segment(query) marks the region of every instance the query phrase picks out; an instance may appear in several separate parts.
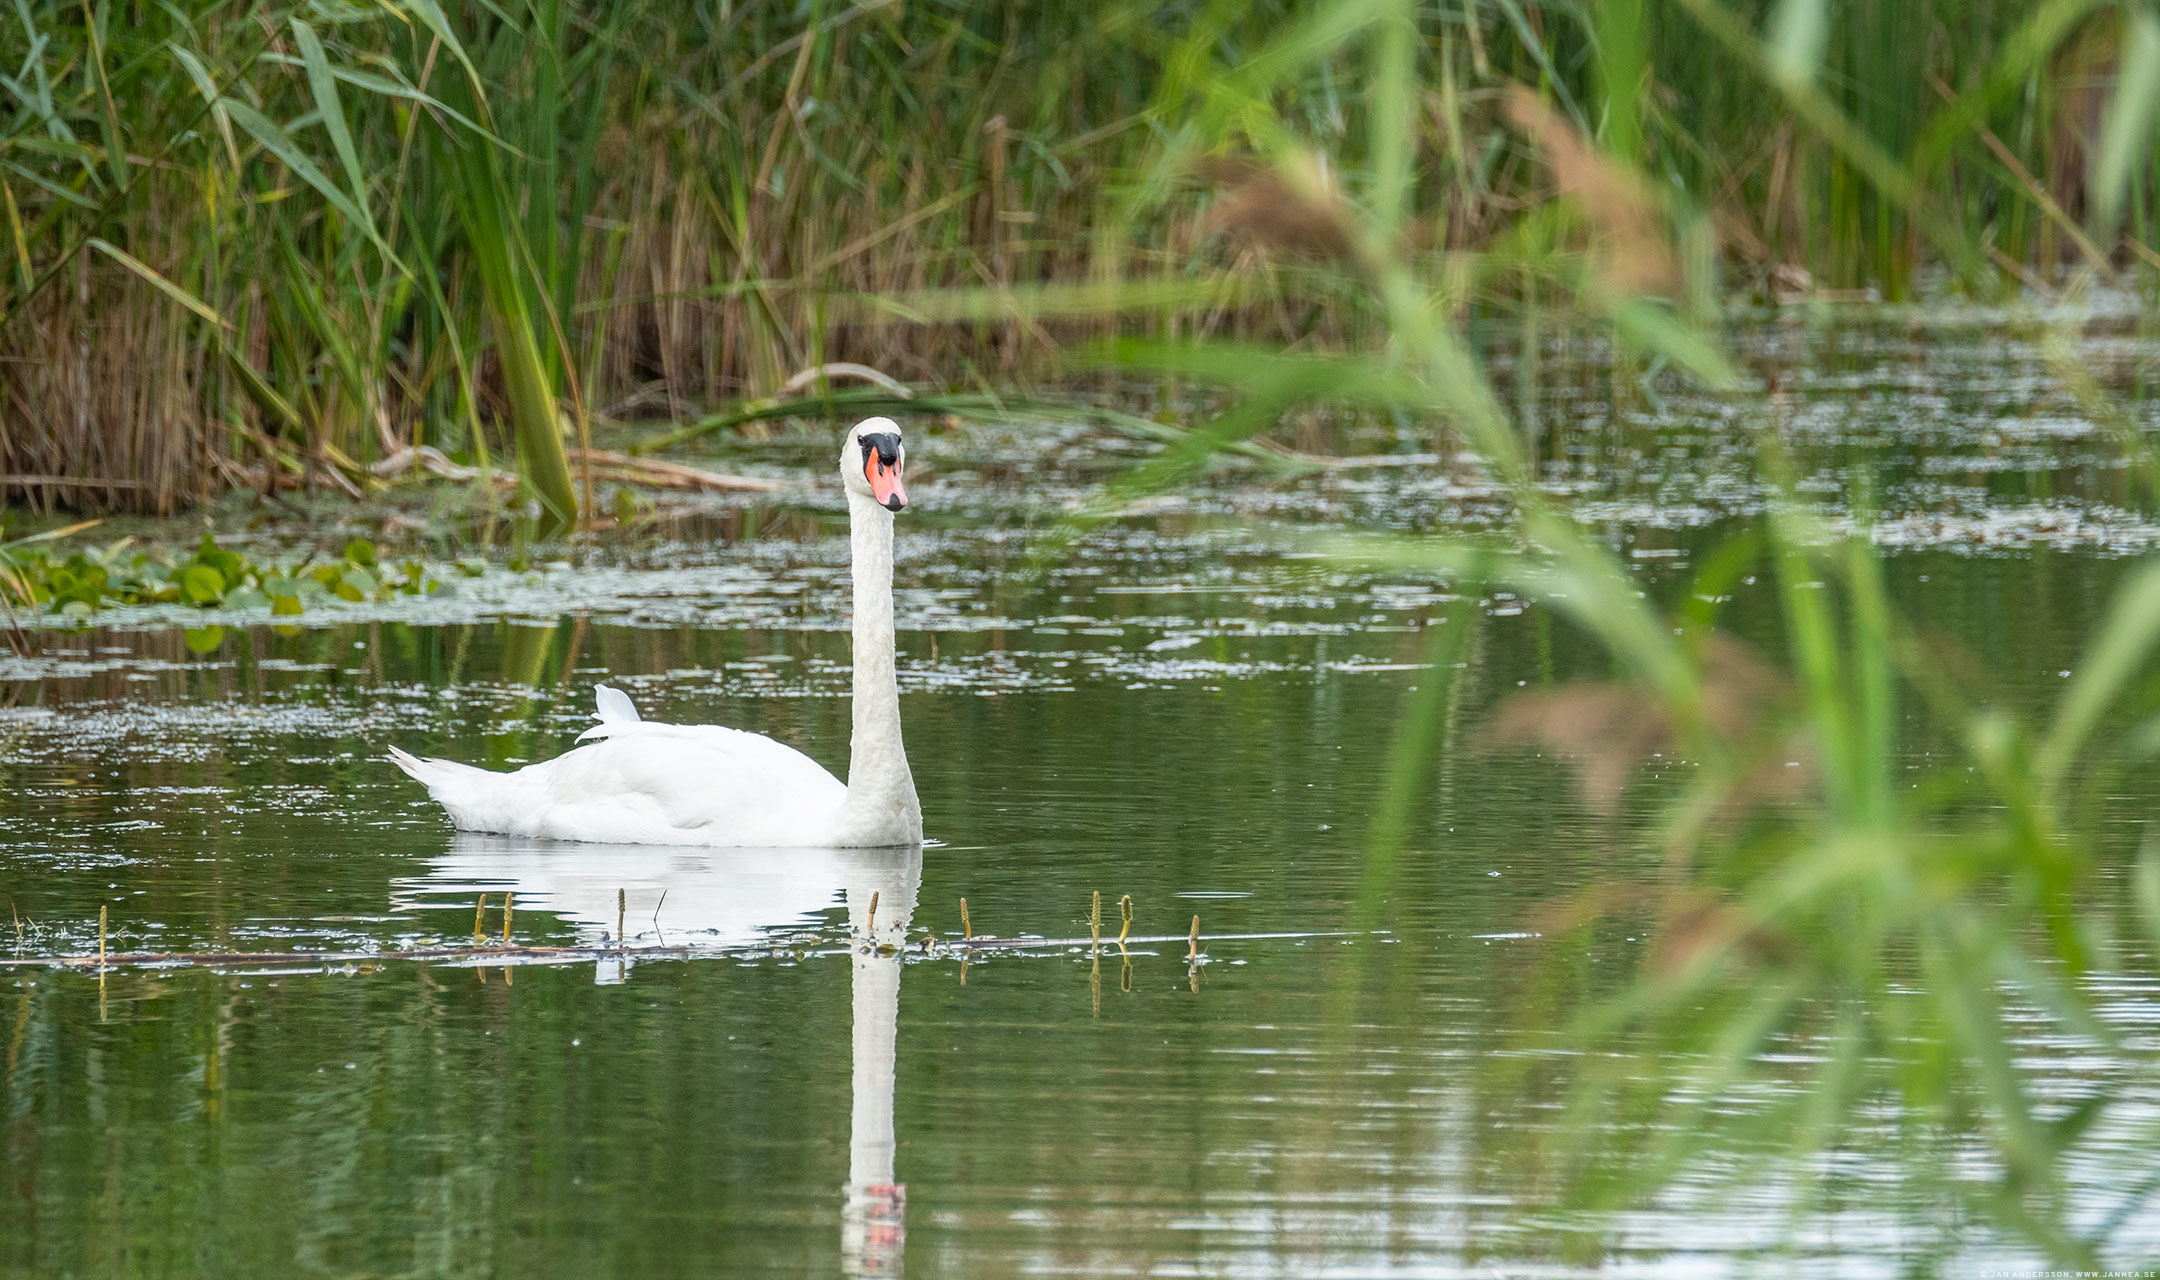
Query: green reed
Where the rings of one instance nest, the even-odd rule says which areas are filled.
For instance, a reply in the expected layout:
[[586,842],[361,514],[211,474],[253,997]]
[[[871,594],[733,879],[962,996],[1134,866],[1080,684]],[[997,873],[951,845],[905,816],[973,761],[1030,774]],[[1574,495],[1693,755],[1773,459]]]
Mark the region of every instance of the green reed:
[[[2102,1258],[2106,1231],[2074,1230],[2062,1170],[2115,1098],[2105,1085],[2074,1105],[2044,1104],[2037,1071],[2012,1051],[2033,1025],[2102,1050],[2117,1044],[2080,983],[2123,960],[2114,913],[2079,910],[2097,888],[2093,799],[2120,747],[2110,729],[2150,695],[2140,683],[2160,638],[2160,564],[2129,575],[2051,716],[2021,724],[1950,680],[1941,655],[1887,595],[1864,522],[1834,533],[1796,492],[1776,433],[1759,439],[1771,517],[1706,563],[1686,605],[1670,613],[1645,598],[1621,560],[1541,491],[1521,434],[1478,362],[1462,321],[1484,299],[1513,299],[1537,329],[1603,332],[1615,343],[1615,396],[1630,395],[1628,371],[1654,360],[1738,399],[1756,395],[1723,353],[1698,237],[1719,212],[1664,169],[1678,121],[1656,91],[1670,21],[1695,21],[1685,54],[1736,63],[1756,100],[1789,116],[1776,145],[1827,174],[1822,269],[1899,290],[1922,259],[1971,274],[2001,249],[1999,211],[1977,226],[1970,187],[1942,176],[1994,136],[2010,95],[2111,38],[2124,70],[2106,98],[2081,219],[2035,183],[1999,189],[2083,261],[2060,287],[2072,295],[2123,269],[2114,237],[2145,186],[2155,110],[2137,75],[2160,53],[2144,16],[2061,3],[2010,14],[1957,73],[1896,64],[1868,41],[1916,41],[1916,10],[1862,6],[1843,15],[1793,0],[1760,35],[1708,0],[1620,5],[1581,15],[1596,75],[1572,84],[1553,61],[1499,106],[1562,200],[1530,210],[1465,260],[1415,233],[1445,224],[1417,121],[1450,105],[1452,68],[1416,53],[1430,15],[1412,5],[1324,5],[1233,60],[1212,36],[1159,102],[1157,174],[1197,171],[1231,147],[1252,156],[1240,181],[1267,197],[1237,212],[1252,240],[1304,256],[1297,290],[1360,318],[1331,352],[1165,335],[1094,347],[1095,365],[1218,389],[1228,404],[1113,490],[1088,520],[1113,515],[1129,497],[1187,482],[1210,449],[1245,441],[1314,404],[1410,415],[1464,440],[1515,499],[1512,535],[1486,544],[1393,536],[1349,541],[1338,552],[1465,589],[1501,584],[1565,617],[1611,650],[1621,678],[1501,709],[1495,728],[1589,756],[1618,778],[1650,747],[1693,764],[1643,840],[1651,869],[1554,907],[1561,933],[1648,911],[1655,941],[1629,994],[1563,1017],[1584,1056],[1547,1161],[1570,1202],[1603,1207],[1642,1200],[1715,1153],[1745,1153],[1734,1182],[1774,1179],[1796,1220],[1833,1195],[1821,1156],[1882,1143],[1915,1154],[1899,1175],[1949,1210],[2008,1229],[2066,1266]],[[1456,715],[1448,677],[1474,619],[1435,619],[1431,670],[1406,708],[1355,914],[1368,924],[1399,884],[1408,814]],[[1758,655],[1722,633],[1715,603],[1756,568],[1773,583],[1783,610],[1783,651]],[[1317,129],[1290,109],[1320,70],[1344,69],[1362,104],[1363,133]],[[1962,755],[1916,779],[1901,752],[1901,727],[1915,716],[1951,729]],[[1616,705],[1653,732],[1617,746],[1598,741],[1597,722]],[[2097,418],[2125,420],[2088,375],[2057,368]],[[1970,1142],[1988,1153],[1985,1177],[1953,1175],[1952,1152]],[[2152,463],[2135,428],[2116,433],[2142,475]],[[2140,893],[2160,905],[2160,871],[2148,866]],[[1771,1052],[1800,1055],[1804,1065],[1765,1066]],[[1138,202],[1176,199],[1166,181]],[[977,294],[985,318],[1003,299]]]
[[[159,6],[26,0],[0,22],[10,113],[0,139],[7,268],[0,272],[0,477],[32,503],[172,509],[235,485],[373,487],[368,463],[424,443],[482,465],[505,450],[554,524],[591,499],[560,441],[642,418],[688,420],[771,395],[798,371],[847,360],[941,391],[1075,378],[1075,349],[1109,336],[1180,343],[1194,336],[1350,352],[1394,333],[1387,309],[1335,267],[1393,236],[1443,303],[1539,315],[1547,297],[1580,299],[1587,241],[1617,235],[1604,269],[1628,276],[1593,312],[1648,289],[1702,314],[1731,290],[1872,286],[1901,297],[1921,264],[1946,263],[1972,289],[2116,253],[2116,232],[2145,236],[2153,211],[2149,95],[2094,93],[2093,83],[2150,84],[2160,48],[2149,14],[2087,0],[1847,5],[1788,0],[1739,16],[1710,0],[1446,4],[680,6],[539,0],[447,10],[428,0],[356,8],[244,0]],[[1553,196],[1555,174],[1509,105],[1519,84],[1562,126],[1641,179],[1668,244],[1634,267],[1625,230]],[[1327,201],[1355,203],[1377,241],[1353,246]],[[1669,324],[1652,306],[1610,316],[1628,330]],[[1326,168],[1284,167],[1292,140]],[[2149,253],[2109,268],[2151,272]],[[1367,49],[1376,23],[1399,39]]]

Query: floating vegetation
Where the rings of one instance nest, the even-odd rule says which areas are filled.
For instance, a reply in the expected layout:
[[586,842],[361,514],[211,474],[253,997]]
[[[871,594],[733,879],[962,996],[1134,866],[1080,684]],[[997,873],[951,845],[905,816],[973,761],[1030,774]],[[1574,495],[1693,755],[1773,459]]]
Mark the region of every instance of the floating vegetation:
[[[0,957],[0,969],[55,969],[99,973],[112,969],[224,968],[299,963],[327,966],[403,962],[452,965],[573,964],[626,956],[637,960],[739,958],[791,951],[798,956],[849,954],[854,948],[830,946],[813,937],[792,941],[765,936],[748,945],[719,943],[630,943],[618,937],[564,945],[512,942],[506,934],[500,942],[477,933],[467,946],[427,939],[411,945],[363,948],[155,951],[109,952],[107,909],[100,907],[96,953]],[[873,954],[928,960],[968,959],[978,953],[992,952],[1025,957],[1069,956],[1097,951],[1079,938],[1026,934],[1015,937],[982,936],[956,940],[926,936],[917,944],[873,946]],[[1359,934],[1346,931],[1259,931],[1201,935],[1197,916],[1189,934],[1134,935],[1128,941],[1137,947],[1186,943],[1188,967],[1205,962],[1202,942],[1291,942],[1385,937],[1384,933]]]
[[134,538],[121,538],[101,548],[79,549],[63,556],[26,540],[0,546],[0,599],[65,619],[86,619],[110,605],[182,605],[202,609],[268,609],[273,616],[302,615],[309,603],[335,600],[356,603],[440,593],[445,585],[417,558],[389,564],[379,560],[373,544],[354,539],[337,558],[308,557],[290,568],[250,560],[239,552],[221,546],[206,532],[193,550],[181,555],[158,545],[137,551]]

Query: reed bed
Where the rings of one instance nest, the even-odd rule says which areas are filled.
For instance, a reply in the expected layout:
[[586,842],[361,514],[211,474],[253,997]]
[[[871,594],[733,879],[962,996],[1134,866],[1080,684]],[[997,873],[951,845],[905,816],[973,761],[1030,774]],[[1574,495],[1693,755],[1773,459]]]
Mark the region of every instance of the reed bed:
[[[1388,59],[1339,38],[1380,11],[1358,4],[684,6],[524,0],[500,6],[72,3],[26,0],[0,23],[10,114],[0,147],[7,227],[0,333],[0,493],[30,506],[170,511],[233,487],[384,484],[368,467],[424,444],[480,468],[509,466],[557,526],[574,516],[594,478],[561,447],[621,422],[693,420],[772,395],[800,372],[846,361],[937,392],[1058,385],[1101,394],[1104,339],[1227,340],[1312,353],[1386,343],[1387,324],[1337,269],[1352,250],[1344,213],[1394,201],[1388,224],[1451,318],[1493,308],[1573,324],[1584,265],[1707,315],[1726,298],[1861,289],[1901,298],[1930,263],[1980,292],[2053,279],[2066,262],[2150,276],[2150,102],[2112,90],[2160,59],[2148,14],[2084,1],[1828,5],[1804,0],[1727,11],[1712,0],[1474,1],[1410,6]],[[1641,179],[1605,191],[1605,224],[1562,196],[1599,172],[1567,158],[1607,157]],[[1385,118],[1372,107],[1389,76],[1406,87]]]

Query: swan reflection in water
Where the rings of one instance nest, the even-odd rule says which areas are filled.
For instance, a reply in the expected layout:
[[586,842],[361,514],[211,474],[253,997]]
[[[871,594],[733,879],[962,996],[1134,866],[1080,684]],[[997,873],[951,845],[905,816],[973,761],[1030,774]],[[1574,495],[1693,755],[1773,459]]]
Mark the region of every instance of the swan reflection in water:
[[[905,1187],[894,1180],[894,1072],[902,945],[917,900],[922,858],[920,847],[779,850],[571,844],[459,833],[446,854],[430,860],[429,874],[400,881],[392,894],[398,909],[441,908],[447,899],[467,904],[479,893],[514,892],[517,907],[545,910],[576,926],[585,941],[598,942],[617,928],[620,890],[626,929],[634,940],[732,947],[777,942],[791,934],[826,923],[825,911],[845,900],[852,990],[852,1113],[849,1172],[842,1219],[843,1262],[848,1276],[898,1276],[904,1249]],[[626,981],[632,961],[626,957],[598,961],[596,982]]]

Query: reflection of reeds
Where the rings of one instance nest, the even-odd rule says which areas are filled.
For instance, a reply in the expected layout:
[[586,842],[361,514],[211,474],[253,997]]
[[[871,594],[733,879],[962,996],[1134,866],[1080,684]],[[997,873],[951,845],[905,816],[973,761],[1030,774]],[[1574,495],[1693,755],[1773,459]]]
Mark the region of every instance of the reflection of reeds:
[[[378,961],[455,962],[518,960],[536,962],[577,962],[608,958],[626,950],[639,958],[683,958],[732,954],[740,948],[659,943],[626,948],[614,938],[592,945],[509,944],[482,936],[463,946],[444,946],[430,939],[417,946],[356,952],[292,951],[97,952],[92,954],[0,959],[0,968],[55,966],[77,969],[195,966],[204,968],[298,962],[340,966],[357,965],[370,972]],[[926,937],[914,954],[926,958],[959,956],[963,959],[994,951],[1017,955],[1078,952],[1087,946],[1083,939],[1064,937],[997,937],[986,936],[955,942]],[[1259,941],[1343,937],[1337,932],[1136,936],[1129,939],[1133,946],[1188,942],[1188,959],[1199,959],[1198,943],[1231,940]],[[879,954],[898,954],[905,948],[879,947]],[[830,954],[853,951],[852,945]]]

